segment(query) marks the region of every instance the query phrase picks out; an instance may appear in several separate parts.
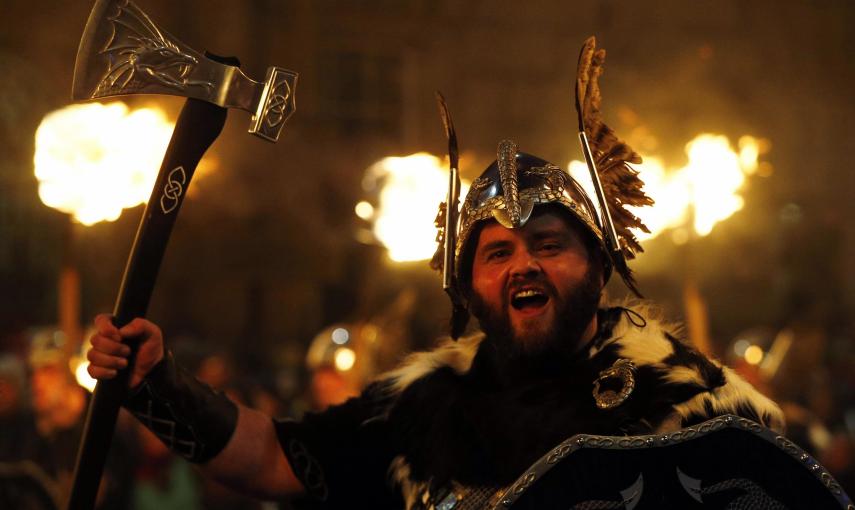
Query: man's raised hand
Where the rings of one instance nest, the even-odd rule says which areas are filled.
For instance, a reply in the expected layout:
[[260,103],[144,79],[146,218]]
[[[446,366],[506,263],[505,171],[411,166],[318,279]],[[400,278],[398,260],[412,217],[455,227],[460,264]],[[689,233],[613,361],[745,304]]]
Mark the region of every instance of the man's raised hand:
[[95,319],[96,332],[90,337],[91,348],[86,356],[90,362],[88,369],[89,374],[97,380],[111,379],[117,375],[117,371],[126,367],[131,350],[129,346],[121,341],[124,339],[138,339],[139,346],[135,361],[129,381],[129,387],[134,388],[141,383],[143,379],[148,373],[164,356],[163,340],[160,328],[150,321],[140,318],[136,318],[120,329],[115,327],[109,314],[100,314]]

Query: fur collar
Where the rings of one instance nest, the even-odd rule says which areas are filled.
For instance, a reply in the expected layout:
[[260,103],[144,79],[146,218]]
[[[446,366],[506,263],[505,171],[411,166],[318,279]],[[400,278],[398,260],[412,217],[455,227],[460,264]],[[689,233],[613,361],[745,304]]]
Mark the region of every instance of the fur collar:
[[[589,360],[608,350],[613,350],[619,357],[633,361],[637,367],[648,367],[662,373],[666,382],[674,384],[691,384],[708,390],[675,405],[674,410],[682,419],[682,425],[686,426],[723,414],[740,414],[752,409],[754,419],[777,432],[784,432],[784,418],[781,409],[770,399],[759,392],[731,369],[722,365],[719,361],[702,355],[684,341],[677,339],[683,334],[683,325],[665,322],[656,308],[648,304],[637,304],[630,308],[619,307],[630,312],[623,313],[608,338],[604,338],[589,349]],[[389,387],[393,394],[400,394],[416,381],[442,368],[450,369],[460,376],[469,371],[479,347],[485,337],[483,332],[454,341],[448,338],[432,351],[412,353],[399,367],[380,378],[390,382]],[[723,385],[713,379],[716,374],[710,372],[710,365],[722,371],[724,377]],[[641,318],[641,323],[631,317]]]
[[[390,466],[390,476],[402,488],[408,508],[428,484],[456,482],[473,485],[509,483],[544,452],[565,438],[581,432],[608,435],[631,435],[664,432],[702,422],[714,416],[731,413],[749,418],[781,433],[784,417],[777,405],[716,360],[711,360],[677,338],[682,328],[665,322],[647,305],[601,310],[601,331],[585,357],[562,376],[509,391],[491,392],[488,385],[472,390],[478,381],[473,367],[484,339],[484,334],[447,342],[432,351],[412,354],[401,366],[384,377],[393,402],[387,413],[405,453]],[[595,376],[620,358],[632,360],[637,368],[637,386],[626,402],[614,410],[602,411],[595,408],[591,394]]]
[[[640,327],[629,320],[625,314],[613,330],[611,339],[604,343],[602,350],[614,345],[619,357],[630,359],[638,366],[648,366],[662,373],[667,382],[674,385],[687,384],[708,389],[680,403],[675,403],[674,410],[681,418],[682,428],[724,414],[734,414],[752,419],[777,432],[783,433],[785,426],[784,416],[779,406],[757,390],[731,369],[722,365],[718,360],[706,357],[678,338],[683,332],[683,326],[665,323],[652,306],[643,305],[631,310],[646,318],[646,326]],[[723,377],[721,384],[716,384],[710,366],[721,370]]]

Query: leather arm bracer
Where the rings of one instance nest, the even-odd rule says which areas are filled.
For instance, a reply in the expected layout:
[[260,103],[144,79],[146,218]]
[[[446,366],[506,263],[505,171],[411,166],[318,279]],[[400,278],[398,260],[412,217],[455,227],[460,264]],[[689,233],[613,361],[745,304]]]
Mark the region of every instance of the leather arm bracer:
[[170,351],[149,373],[140,385],[132,391],[124,404],[126,408],[162,441],[171,451],[193,463],[204,463],[216,456],[227,444],[237,426],[238,407],[222,393],[214,390],[194,377],[176,364]]

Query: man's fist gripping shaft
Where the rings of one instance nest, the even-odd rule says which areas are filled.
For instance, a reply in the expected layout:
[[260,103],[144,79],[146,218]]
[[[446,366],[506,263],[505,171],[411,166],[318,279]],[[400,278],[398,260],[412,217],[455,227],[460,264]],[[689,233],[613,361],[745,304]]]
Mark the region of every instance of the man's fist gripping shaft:
[[[255,410],[240,406],[196,379],[176,364],[170,352],[165,349],[162,333],[158,325],[138,317],[120,329],[114,326],[109,314],[100,314],[95,319],[96,331],[89,340],[92,347],[88,353],[90,375],[99,380],[115,378],[119,370],[130,369],[129,395],[123,405],[175,453],[199,465],[207,475],[233,488],[257,497],[275,499],[304,492],[304,488],[295,476],[280,446],[271,418]],[[132,350],[128,343],[136,343],[137,352],[129,368]]]
[[100,314],[95,319],[96,332],[92,335],[90,342],[92,347],[89,351],[87,357],[90,362],[88,369],[89,374],[96,379],[112,379],[117,375],[117,371],[126,368],[131,351],[130,346],[122,342],[122,339],[134,339],[139,342],[136,358],[129,380],[129,388],[136,388],[146,376],[164,356],[163,338],[160,328],[151,322],[140,318],[136,318],[120,329],[113,325],[110,314]]

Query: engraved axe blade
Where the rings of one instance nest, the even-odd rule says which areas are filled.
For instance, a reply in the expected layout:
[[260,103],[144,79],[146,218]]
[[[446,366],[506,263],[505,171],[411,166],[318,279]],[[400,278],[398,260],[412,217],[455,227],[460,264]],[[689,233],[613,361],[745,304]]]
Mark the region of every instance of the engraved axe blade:
[[136,4],[129,0],[98,0],[92,10],[80,42],[75,65],[72,93],[73,100],[90,100],[114,96],[141,94],[165,94],[199,99],[226,108],[237,108],[253,113],[249,132],[273,142],[277,140],[285,122],[295,110],[295,90],[298,73],[279,67],[269,67],[264,82],[255,81],[249,78],[237,67],[216,62],[197,52],[157,26]]

